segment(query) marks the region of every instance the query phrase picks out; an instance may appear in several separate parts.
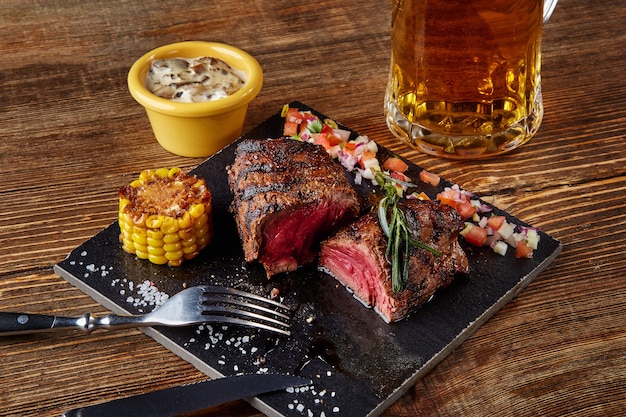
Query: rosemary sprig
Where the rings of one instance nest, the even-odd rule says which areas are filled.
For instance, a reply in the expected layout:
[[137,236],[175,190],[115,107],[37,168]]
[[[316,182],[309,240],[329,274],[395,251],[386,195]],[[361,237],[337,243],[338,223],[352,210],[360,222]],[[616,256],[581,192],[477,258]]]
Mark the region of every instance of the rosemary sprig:
[[380,201],[378,207],[378,216],[380,225],[383,232],[387,238],[386,259],[391,264],[392,280],[392,288],[394,292],[398,293],[404,290],[408,281],[409,259],[410,246],[415,246],[429,251],[439,257],[440,252],[422,242],[416,240],[411,237],[411,232],[406,222],[406,218],[404,212],[396,205],[400,198],[395,183],[406,186],[413,186],[413,184],[400,181],[390,177],[382,172],[376,174],[376,181],[385,192],[385,196]]

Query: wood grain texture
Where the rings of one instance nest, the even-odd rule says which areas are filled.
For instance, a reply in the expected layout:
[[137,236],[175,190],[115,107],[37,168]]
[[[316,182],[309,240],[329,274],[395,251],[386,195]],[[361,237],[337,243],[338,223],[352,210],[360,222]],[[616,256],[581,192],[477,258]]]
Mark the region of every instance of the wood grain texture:
[[[564,243],[563,252],[548,269],[382,415],[387,416],[596,416],[619,415],[626,407],[626,146],[626,31],[626,10],[619,2],[561,1],[544,31],[542,84],[546,114],[538,135],[518,151],[493,160],[470,162],[436,159],[410,149],[395,140],[383,122],[382,104],[388,69],[391,1],[248,1],[71,1],[0,0],[0,169],[0,310],[71,314],[106,312],[95,302],[51,272],[53,264],[116,219],[116,191],[144,168],[176,165],[188,170],[203,160],[170,155],[155,142],[143,110],[126,91],[126,75],[132,61],[157,45],[189,39],[224,41],[245,49],[259,60],[265,72],[264,88],[249,108],[245,130],[249,130],[291,100],[300,100],[424,167],[472,191],[493,204],[542,229]],[[202,380],[205,376],[138,330],[88,334],[64,333],[0,339],[0,416],[57,416],[68,409],[131,394]],[[206,416],[261,416],[242,400],[205,412]]]

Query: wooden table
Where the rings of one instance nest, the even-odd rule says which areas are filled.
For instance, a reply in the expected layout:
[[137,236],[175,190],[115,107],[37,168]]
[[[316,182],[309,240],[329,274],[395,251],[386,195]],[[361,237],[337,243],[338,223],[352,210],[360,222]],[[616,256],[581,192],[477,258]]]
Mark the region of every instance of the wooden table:
[[[626,409],[626,75],[626,8],[618,1],[562,0],[544,31],[543,72],[545,119],[537,136],[518,151],[490,161],[456,162],[419,154],[398,143],[387,129],[382,116],[382,103],[388,68],[391,1],[374,1],[237,2],[229,1],[64,1],[0,0],[0,310],[80,315],[86,311],[103,314],[106,310],[51,271],[53,265],[117,218],[117,189],[147,167],[176,166],[188,169],[203,161],[171,155],[156,143],[142,108],[127,94],[126,75],[132,61],[153,47],[180,40],[196,39],[225,41],[253,53],[266,72],[263,90],[250,106],[245,130],[252,128],[292,100],[298,100],[371,137],[414,162],[458,184],[561,240],[565,248],[556,261],[512,302],[508,304],[385,412],[384,416],[528,415],[616,415]],[[205,379],[204,375],[141,332],[132,330],[84,335],[71,332],[19,338],[0,338],[0,414],[15,416],[59,416],[64,410],[113,398]],[[256,416],[260,413],[241,400],[204,414]]]

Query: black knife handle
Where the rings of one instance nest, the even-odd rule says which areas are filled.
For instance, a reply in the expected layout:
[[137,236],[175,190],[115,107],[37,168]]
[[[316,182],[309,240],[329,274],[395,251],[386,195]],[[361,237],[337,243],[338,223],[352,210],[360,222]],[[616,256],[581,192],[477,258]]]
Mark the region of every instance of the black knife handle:
[[45,332],[70,328],[78,328],[82,330],[86,330],[90,320],[88,313],[80,317],[71,318],[67,317],[61,317],[49,315],[22,313],[4,312],[0,312],[0,336],[4,336]]

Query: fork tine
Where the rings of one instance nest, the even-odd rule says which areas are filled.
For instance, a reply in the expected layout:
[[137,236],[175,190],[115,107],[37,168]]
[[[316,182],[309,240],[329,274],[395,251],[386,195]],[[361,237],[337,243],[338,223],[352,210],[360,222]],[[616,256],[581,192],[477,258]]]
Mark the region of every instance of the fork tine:
[[290,317],[286,314],[291,311],[289,307],[270,299],[247,292],[226,287],[218,286],[201,286],[204,292],[201,298],[201,303],[204,309],[203,314],[204,318],[217,322],[225,322],[250,326],[289,335]]
[[206,323],[224,323],[235,324],[249,327],[253,327],[265,330],[282,334],[288,336],[292,333],[288,330],[289,326],[288,324],[284,324],[285,328],[281,328],[250,320],[247,320],[229,316],[207,314],[204,317]]
[[254,301],[266,304],[270,306],[276,307],[288,312],[291,310],[289,307],[274,300],[254,294],[249,292],[243,291],[228,287],[218,286],[205,285],[200,287],[205,291],[205,295],[209,293],[215,295],[219,294],[224,295],[228,295],[237,296],[246,299],[250,301]]
[[[202,298],[202,304],[206,306],[221,305],[229,305],[237,307],[244,307],[248,309],[275,316],[288,320],[290,317],[280,311],[271,309],[245,300],[231,298],[220,295],[216,295],[208,293],[205,293]],[[287,306],[282,306],[283,310],[288,310]]]

